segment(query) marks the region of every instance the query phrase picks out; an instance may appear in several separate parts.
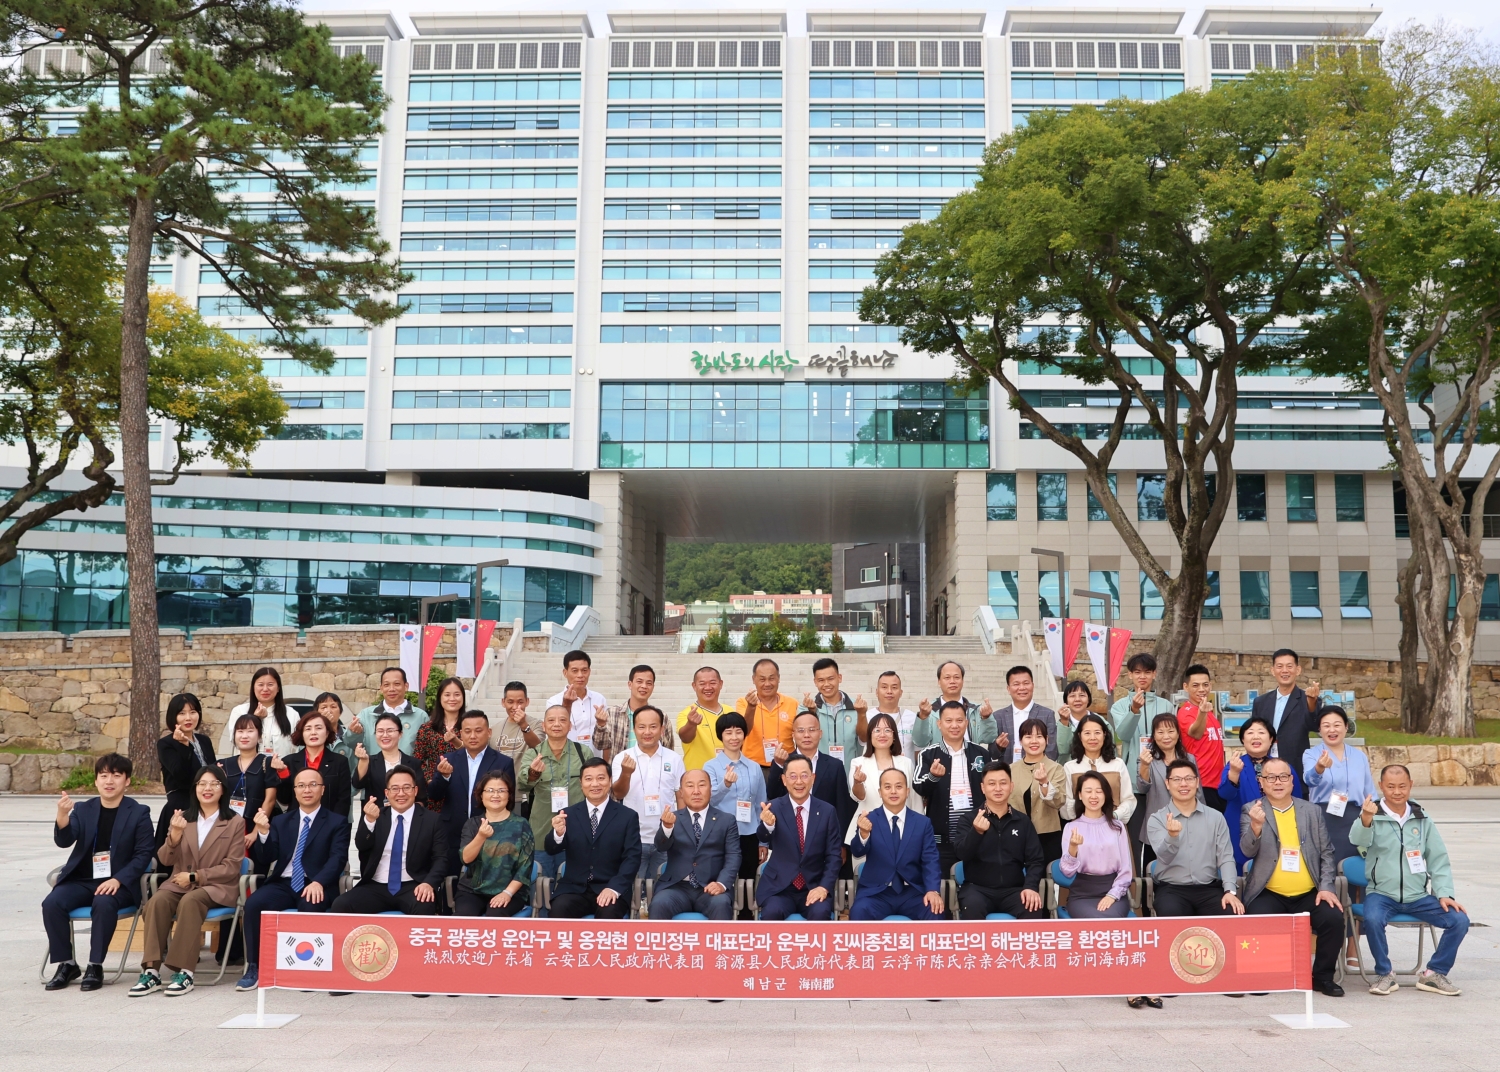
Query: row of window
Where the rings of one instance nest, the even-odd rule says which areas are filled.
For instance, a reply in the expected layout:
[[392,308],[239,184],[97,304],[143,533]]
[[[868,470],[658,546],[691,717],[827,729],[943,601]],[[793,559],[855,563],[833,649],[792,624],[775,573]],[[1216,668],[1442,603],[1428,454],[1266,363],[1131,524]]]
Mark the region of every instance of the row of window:
[[415,103],[435,102],[490,101],[532,101],[579,100],[579,77],[566,75],[540,76],[500,76],[492,78],[452,79],[429,80],[415,77],[408,86],[408,100]]
[[493,294],[471,293],[441,294],[406,294],[400,298],[401,305],[413,313],[446,315],[500,313],[516,314],[533,313],[572,313],[574,308],[574,294],[565,292],[545,293],[507,293]]
[[[1384,442],[1385,436],[1381,426],[1372,424],[1358,425],[1317,424],[1313,425],[1280,425],[1240,423],[1235,426],[1238,441],[1322,441],[1345,442]],[[1107,440],[1110,434],[1110,425],[1103,423],[1076,423],[1054,422],[1054,427],[1064,433],[1086,440]],[[1125,426],[1122,439],[1131,440],[1153,440],[1158,438],[1156,431],[1147,423],[1132,423]],[[1020,422],[1018,433],[1022,440],[1045,440],[1046,436],[1041,429],[1029,422]],[[1418,429],[1414,433],[1418,442],[1431,442],[1431,431]]]
[[347,391],[280,391],[280,397],[290,410],[327,409],[360,409],[364,408],[365,392],[357,390]]
[[[1293,619],[1323,618],[1319,571],[1288,571],[1289,611]],[[1272,605],[1269,571],[1240,571],[1240,619],[1247,621],[1270,620]],[[1368,571],[1339,571],[1339,616],[1348,619],[1371,619]],[[988,597],[997,618],[1011,620],[1020,618],[1019,570],[991,570],[988,574]],[[1070,598],[1065,605],[1059,594],[1057,570],[1038,571],[1038,616],[1059,618],[1066,611],[1079,613],[1079,597]],[[1159,589],[1144,572],[1139,572],[1139,619],[1161,620],[1165,603]],[[1088,572],[1088,590],[1110,593],[1116,617],[1125,616],[1120,596],[1120,572],[1109,570]],[[1208,592],[1200,615],[1205,619],[1223,619],[1219,571],[1208,572]],[[1484,606],[1490,615],[1481,614],[1482,620],[1500,620],[1500,577],[1490,575],[1496,581],[1495,598]],[[1105,614],[1104,600],[1087,600],[1089,617],[1099,619]],[[1490,597],[1490,578],[1486,578],[1485,597]],[[1064,573],[1063,588],[1067,590],[1070,578]]]
[[984,99],[986,95],[983,75],[881,75],[877,76],[835,75],[814,75],[809,78],[809,99]]
[[415,408],[422,409],[445,408],[567,408],[571,406],[571,389],[507,389],[503,390],[443,390],[399,391],[393,392],[393,408]]
[[566,423],[529,422],[525,423],[404,423],[391,425],[391,440],[564,440],[570,438],[570,425]]
[[402,269],[412,275],[415,282],[574,280],[574,264],[571,260],[533,261],[517,261],[473,262],[403,262]]
[[610,100],[667,99],[686,100],[743,99],[780,99],[782,95],[782,80],[780,76],[680,76],[612,75],[608,81],[607,96]]
[[626,40],[611,40],[610,63],[611,68],[703,68],[762,67],[775,68],[781,66],[781,42],[777,40],[664,41]]
[[526,69],[579,69],[581,61],[581,41],[544,41],[413,44],[411,52],[411,69],[416,72],[457,70]]
[[781,295],[779,291],[763,292],[688,292],[655,292],[604,293],[601,297],[601,311],[608,313],[737,312],[752,313],[781,311]]
[[1011,94],[1013,99],[1022,101],[1039,100],[1094,101],[1100,102],[1119,99],[1140,100],[1162,100],[1183,92],[1185,84],[1181,77],[1095,77],[1091,76],[1069,77],[1036,76],[1032,77],[1015,76],[1011,81]]
[[777,469],[983,469],[989,466],[989,445],[974,443],[841,443],[819,442],[732,443],[601,442],[599,464],[601,469],[662,468]]
[[[571,376],[573,359],[566,357],[456,357],[396,357],[394,364],[394,373],[396,377],[415,376],[499,376],[504,375],[527,376]],[[454,330],[462,332],[469,329],[438,329],[444,331]]]
[[957,40],[843,40],[813,39],[810,49],[810,63],[811,67],[952,68],[977,68],[983,65],[983,42],[979,39]]
[[1154,69],[1182,70],[1181,42],[1129,41],[1043,41],[1011,40],[1011,67],[1016,68],[1030,68],[1072,70],[1115,70]]
[[406,146],[406,161],[468,160],[520,160],[577,159],[579,155],[578,139],[528,139],[476,140],[461,141],[409,140]]
[[431,169],[407,171],[404,177],[404,189],[413,190],[526,189],[573,189],[577,187],[577,171],[572,169],[515,168],[500,170],[455,169]]
[[[566,515],[524,511],[472,508],[406,506],[374,504],[311,502],[193,496],[152,496],[152,509],[184,509],[287,514],[525,523],[556,526],[595,531],[594,522]],[[123,506],[123,497],[119,503],[111,501],[108,505]]]
[[[1069,474],[1064,472],[1037,472],[1036,477],[1036,521],[1069,521]],[[1286,521],[1296,523],[1314,523],[1318,521],[1315,473],[1285,473],[1284,477]],[[1267,476],[1262,473],[1236,473],[1236,501],[1238,521],[1268,521]],[[1366,521],[1364,475],[1356,473],[1334,474],[1334,520],[1359,522]],[[1159,473],[1136,474],[1136,521],[1166,521],[1166,475]],[[1017,521],[1016,474],[1012,473],[990,473],[987,478],[987,519],[991,521]],[[1088,521],[1108,521],[1108,516],[1090,488],[1086,488]],[[1208,474],[1209,495],[1213,496],[1216,486],[1215,474]],[[1115,473],[1107,477],[1112,493],[1117,487]]]
[[469,222],[530,221],[550,222],[577,220],[577,205],[574,199],[510,199],[477,201],[461,200],[421,201],[405,201],[402,206],[402,222],[438,222],[461,223]]
[[[515,345],[571,345],[573,341],[573,329],[571,325],[531,325],[525,326],[488,325],[484,326],[464,326],[398,327],[396,333],[396,346]],[[556,361],[568,359],[551,358],[555,366]]]
[[413,108],[408,111],[407,127],[408,131],[516,130],[575,130],[579,128],[579,113],[577,107],[541,108],[523,106],[512,108],[489,108],[429,109]]
[[983,105],[923,105],[901,106],[847,105],[838,106],[814,105],[808,111],[810,128],[849,128],[853,129],[874,128],[948,128],[985,129],[985,114]]
[[[572,231],[518,231],[514,232],[421,232],[402,234],[400,248],[402,252],[539,251],[544,250],[576,250],[576,233]],[[407,263],[404,267],[410,270],[412,266]]]
[[778,129],[782,127],[782,111],[780,106],[740,106],[696,105],[688,106],[666,105],[626,106],[612,105],[607,109],[606,128],[611,129]]
[[1248,72],[1253,69],[1289,69],[1299,64],[1313,61],[1321,51],[1342,56],[1358,46],[1362,62],[1374,66],[1379,65],[1379,46],[1375,44],[1323,46],[1309,44],[1212,42],[1210,46],[1210,67],[1213,72],[1228,71]]
[[572,542],[532,538],[426,532],[371,532],[340,530],[306,530],[214,525],[158,524],[154,526],[156,536],[200,539],[299,542],[321,542],[351,544],[375,544],[388,546],[439,547],[483,547],[537,550],[576,555],[591,558],[595,556],[594,548]]
[[600,342],[606,344],[709,344],[780,343],[782,331],[779,324],[759,325],[602,325],[600,329]]

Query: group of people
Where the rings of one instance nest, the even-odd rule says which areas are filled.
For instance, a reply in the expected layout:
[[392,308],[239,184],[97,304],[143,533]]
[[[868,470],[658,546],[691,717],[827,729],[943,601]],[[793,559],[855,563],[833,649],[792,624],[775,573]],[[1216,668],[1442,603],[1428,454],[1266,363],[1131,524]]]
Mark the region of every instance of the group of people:
[[[1068,681],[1059,711],[1036,704],[1031,670],[1018,665],[1007,672],[1008,705],[966,697],[964,666],[949,660],[937,670],[938,695],[905,708],[899,674],[881,673],[871,703],[847,692],[836,660],[819,658],[801,701],[781,692],[780,667],[768,657],[754,663],[750,690],[726,704],[722,675],[709,665],[693,674],[694,701],[671,718],[651,702],[656,674],[647,664],[630,669],[624,702],[611,704],[590,686],[591,658],[581,650],[563,656],[563,686],[535,716],[524,682],[504,685],[502,718],[469,708],[462,681],[443,680],[431,716],[410,703],[405,672],[394,666],[380,674],[381,701],[352,715],[328,692],[298,719],[273,667],[253,674],[250,700],[233,710],[215,751],[197,698],[184,692],[169,703],[159,754],[167,799],[153,827],[148,808],[127,797],[130,759],[108,754],[96,762],[96,798],[58,801],[54,841],[73,850],[42,906],[55,973],[46,988],[97,989],[118,915],[141,902],[144,875],[159,873],[146,905],[143,968],[130,996],[191,992],[207,913],[238,903],[242,872],[259,876],[243,907],[243,990],[258,986],[259,920],[266,911],[512,916],[541,908],[533,878],[547,877],[553,917],[621,919],[642,908],[649,917],[831,921],[839,879],[855,882],[849,920],[947,919],[943,880],[954,879],[958,919],[1045,918],[1042,882],[1051,870],[1071,918],[1112,918],[1147,909],[1132,896],[1135,878],[1150,875],[1158,916],[1309,912],[1316,939],[1314,987],[1342,997],[1336,974],[1347,931],[1335,884],[1340,859],[1365,857],[1364,929],[1375,963],[1377,995],[1396,991],[1384,929],[1401,912],[1443,931],[1417,989],[1457,996],[1447,976],[1468,926],[1439,831],[1410,795],[1410,772],[1388,765],[1376,783],[1365,753],[1345,743],[1352,723],[1341,707],[1321,705],[1316,681],[1301,689],[1298,655],[1285,648],[1272,657],[1277,689],[1259,697],[1238,735],[1242,750],[1228,755],[1206,667],[1189,666],[1180,708],[1156,692],[1156,661],[1139,653],[1126,665],[1132,688],[1100,714],[1084,681]],[[68,912],[92,905],[89,959],[81,969],[73,952]],[[343,890],[351,836],[359,879]],[[1131,1005],[1161,1008],[1159,997],[1141,995]]]

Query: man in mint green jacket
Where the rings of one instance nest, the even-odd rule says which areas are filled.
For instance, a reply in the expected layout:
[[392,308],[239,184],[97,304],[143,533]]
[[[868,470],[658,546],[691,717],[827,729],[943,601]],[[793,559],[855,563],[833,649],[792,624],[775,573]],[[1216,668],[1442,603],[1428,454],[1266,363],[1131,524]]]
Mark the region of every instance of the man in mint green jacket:
[[1399,989],[1391,965],[1386,934],[1387,921],[1398,913],[1414,917],[1441,931],[1440,941],[1416,983],[1416,989],[1447,996],[1458,996],[1462,992],[1447,979],[1471,922],[1456,899],[1448,851],[1434,823],[1417,804],[1409,800],[1412,782],[1406,766],[1392,764],[1380,771],[1380,802],[1367,796],[1348,837],[1365,858],[1368,884],[1364,900],[1364,929],[1379,978],[1369,992],[1385,996]]

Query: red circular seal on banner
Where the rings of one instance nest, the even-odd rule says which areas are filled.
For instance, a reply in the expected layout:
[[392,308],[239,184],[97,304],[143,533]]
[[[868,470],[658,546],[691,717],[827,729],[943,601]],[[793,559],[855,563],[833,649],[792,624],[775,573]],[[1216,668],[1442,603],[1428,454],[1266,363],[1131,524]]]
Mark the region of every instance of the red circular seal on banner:
[[1214,979],[1223,969],[1227,960],[1225,947],[1220,937],[1211,929],[1200,927],[1191,927],[1182,931],[1173,939],[1169,951],[1170,963],[1176,975],[1185,982],[1204,985]]
[[399,957],[397,943],[388,931],[378,926],[366,925],[349,932],[342,945],[341,955],[344,968],[359,981],[374,983],[385,979],[396,967]]

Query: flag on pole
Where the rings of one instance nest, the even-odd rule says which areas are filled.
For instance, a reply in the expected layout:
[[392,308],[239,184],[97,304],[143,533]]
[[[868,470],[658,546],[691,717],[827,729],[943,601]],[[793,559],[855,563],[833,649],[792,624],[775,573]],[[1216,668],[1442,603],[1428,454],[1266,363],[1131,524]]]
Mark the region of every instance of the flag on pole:
[[477,672],[477,655],[475,645],[475,619],[460,618],[456,620],[456,661],[455,676],[463,678],[474,678]]
[[403,625],[400,631],[399,662],[408,682],[420,691],[419,682],[421,667],[421,646],[417,625]]
[[1064,672],[1070,671],[1075,661],[1084,629],[1084,620],[1067,618],[1063,620],[1063,632],[1062,643]]
[[1063,641],[1062,632],[1062,620],[1057,618],[1043,618],[1042,622],[1044,637],[1049,655],[1052,673],[1054,677],[1062,678],[1065,674],[1064,662],[1062,648]]
[[1090,622],[1085,625],[1084,638],[1089,657],[1095,673],[1096,681],[1103,690],[1107,692],[1109,687],[1105,653],[1107,631],[1105,626]]
[[1108,687],[1112,690],[1121,672],[1133,631],[1116,627],[1110,630],[1109,647],[1109,678]]
[[421,662],[418,692],[425,693],[427,680],[432,662],[445,630],[445,625],[439,624],[429,624],[424,627],[421,649]]
[[476,623],[474,647],[474,662],[476,675],[483,668],[484,660],[484,654],[489,647],[492,636],[498,623],[494,620],[479,619]]

